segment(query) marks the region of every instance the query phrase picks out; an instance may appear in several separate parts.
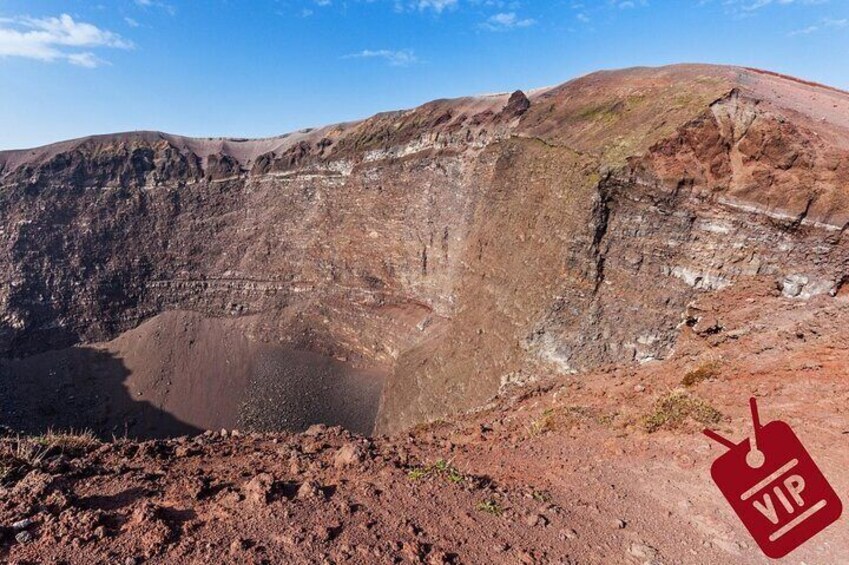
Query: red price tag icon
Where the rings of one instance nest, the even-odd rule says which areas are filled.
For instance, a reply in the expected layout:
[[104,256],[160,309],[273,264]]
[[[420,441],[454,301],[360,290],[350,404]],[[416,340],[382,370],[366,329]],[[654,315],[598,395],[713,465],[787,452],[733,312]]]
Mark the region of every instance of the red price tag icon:
[[781,421],[773,421],[761,426],[755,398],[750,398],[754,432],[750,437],[737,444],[708,429],[704,430],[705,435],[730,449],[712,463],[711,472],[713,480],[767,557],[778,558],[785,556],[838,519],[842,511],[841,501],[789,425]]

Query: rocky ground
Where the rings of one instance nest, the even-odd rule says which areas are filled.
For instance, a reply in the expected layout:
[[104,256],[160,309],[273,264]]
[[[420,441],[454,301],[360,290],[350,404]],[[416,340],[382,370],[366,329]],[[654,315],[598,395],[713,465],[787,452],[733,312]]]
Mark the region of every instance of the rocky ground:
[[[699,433],[706,424],[739,441],[749,432],[748,397],[758,397],[763,421],[781,419],[792,425],[841,497],[849,490],[849,478],[842,471],[849,462],[849,410],[847,296],[820,296],[806,302],[787,297],[769,280],[758,280],[704,297],[689,307],[690,319],[670,359],[625,367],[610,366],[582,375],[547,377],[526,386],[509,385],[486,407],[451,420],[436,421],[399,435],[368,438],[317,425],[301,434],[257,434],[222,431],[169,440],[103,443],[85,436],[4,437],[0,443],[2,490],[0,497],[0,558],[12,564],[39,563],[753,563],[767,562],[710,480],[709,465],[724,450]],[[788,557],[784,563],[844,563],[849,551],[849,528],[842,519]]]

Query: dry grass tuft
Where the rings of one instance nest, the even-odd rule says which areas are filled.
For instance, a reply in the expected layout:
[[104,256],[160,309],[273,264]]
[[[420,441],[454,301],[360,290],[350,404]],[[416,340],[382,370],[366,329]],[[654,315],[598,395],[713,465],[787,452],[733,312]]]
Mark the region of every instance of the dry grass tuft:
[[686,374],[680,383],[687,388],[692,387],[699,383],[719,377],[720,371],[720,365],[716,362],[710,362],[702,365]]
[[555,427],[555,413],[554,409],[546,409],[539,418],[535,419],[530,425],[528,430],[531,437],[537,436],[553,430]]
[[0,444],[0,484],[13,483],[31,470],[42,467],[47,460],[64,454],[73,457],[78,457],[102,444],[91,431],[72,432],[56,432],[52,430],[38,436],[21,436],[4,439]]
[[656,401],[653,412],[643,418],[643,427],[649,434],[662,429],[675,429],[680,427],[688,418],[705,425],[713,425],[719,423],[723,415],[717,410],[705,402],[682,391],[674,391]]
[[530,438],[537,437],[564,427],[570,427],[590,422],[607,427],[611,427],[618,416],[619,412],[603,413],[589,406],[571,405],[562,405],[546,409],[527,426],[527,431]]
[[32,441],[49,449],[57,449],[63,452],[68,452],[75,453],[91,449],[100,445],[99,439],[89,430],[84,430],[77,432],[71,430],[67,432],[57,432],[49,429],[45,434],[32,438]]

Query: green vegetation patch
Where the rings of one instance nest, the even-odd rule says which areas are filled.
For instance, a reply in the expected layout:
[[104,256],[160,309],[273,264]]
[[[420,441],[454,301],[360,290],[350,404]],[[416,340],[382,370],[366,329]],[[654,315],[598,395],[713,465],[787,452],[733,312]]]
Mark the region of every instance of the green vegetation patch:
[[498,503],[498,502],[492,499],[487,499],[479,502],[476,508],[479,511],[497,516],[500,516],[502,513],[502,509]]
[[408,474],[409,479],[415,481],[430,477],[439,477],[453,483],[460,483],[467,479],[466,475],[461,472],[449,462],[445,460],[439,460],[432,465],[416,467],[411,470]]

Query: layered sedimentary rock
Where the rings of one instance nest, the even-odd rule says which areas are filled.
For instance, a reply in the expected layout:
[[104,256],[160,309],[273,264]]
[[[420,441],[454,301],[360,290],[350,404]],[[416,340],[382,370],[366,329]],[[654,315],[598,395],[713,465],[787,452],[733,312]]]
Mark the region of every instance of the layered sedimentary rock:
[[75,344],[107,341],[168,310],[192,311],[209,318],[234,318],[247,340],[320,354],[357,367],[388,373],[376,425],[387,432],[486,402],[503,383],[551,372],[577,372],[608,363],[645,362],[669,355],[682,324],[704,323],[689,305],[697,294],[724,289],[747,277],[770,277],[779,291],[799,299],[839,293],[848,269],[844,231],[849,219],[849,94],[752,69],[704,66],[679,66],[598,73],[540,91],[432,102],[415,109],[267,140],[196,140],[156,133],[132,133],[90,138],[0,156],[0,352],[4,357],[23,357]]

